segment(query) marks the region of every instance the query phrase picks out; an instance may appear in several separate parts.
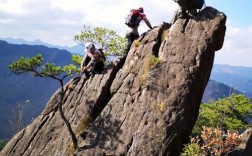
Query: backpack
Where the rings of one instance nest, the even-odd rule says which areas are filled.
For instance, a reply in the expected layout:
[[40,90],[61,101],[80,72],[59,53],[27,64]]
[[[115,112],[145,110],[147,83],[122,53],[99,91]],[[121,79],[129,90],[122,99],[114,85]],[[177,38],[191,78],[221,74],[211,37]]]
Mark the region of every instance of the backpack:
[[199,9],[201,9],[205,3],[205,0],[195,0],[194,7],[194,8]]
[[177,0],[176,2],[180,5],[183,10],[197,9],[201,9],[205,3],[205,0]]
[[97,50],[101,51],[100,52],[104,61],[106,61],[106,58],[104,53],[102,49],[101,48]]
[[141,21],[141,18],[139,16],[139,10],[132,9],[129,15],[126,16],[125,20],[125,24],[130,27],[133,28],[137,26],[138,26]]

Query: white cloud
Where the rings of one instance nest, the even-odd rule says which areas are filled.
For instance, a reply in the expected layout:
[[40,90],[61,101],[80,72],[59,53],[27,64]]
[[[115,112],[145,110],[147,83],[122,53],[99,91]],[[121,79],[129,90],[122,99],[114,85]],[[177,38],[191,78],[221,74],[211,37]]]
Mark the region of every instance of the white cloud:
[[251,43],[252,39],[252,27],[248,28],[238,28],[230,26],[227,26],[226,36],[225,39],[223,48],[220,51],[216,52],[216,58],[215,63],[222,64],[227,64],[239,66],[248,66],[252,67],[252,60],[251,62],[252,54],[252,47]]
[[[46,0],[42,1],[38,0],[4,0],[0,6],[0,18],[2,15],[0,22],[3,28],[0,32],[1,37],[12,37],[28,39],[29,40],[34,39],[40,39],[46,42],[49,42],[53,44],[61,44],[70,45],[74,44],[73,36],[80,32],[81,32],[83,25],[88,25],[96,27],[104,27],[117,31],[120,35],[124,35],[125,28],[124,19],[129,10],[133,8],[144,7],[147,16],[153,25],[157,25],[163,22],[171,19],[172,12],[176,9],[177,5],[172,1],[163,0],[149,1],[107,0],[94,0],[90,1],[76,0]],[[140,27],[140,34],[149,29],[143,23]],[[69,36],[69,41],[66,41],[66,36]],[[64,39],[59,36],[65,36]]]
[[252,27],[251,25],[248,29],[249,33],[252,33]]
[[22,14],[26,11],[25,10],[23,7],[24,4],[28,2],[28,0],[17,0],[19,1],[15,0],[1,0],[0,10],[6,13],[17,14]]
[[0,24],[4,25],[5,24],[10,24],[14,23],[14,20],[12,19],[0,19]]
[[[171,20],[172,14],[179,6],[171,0],[154,0],[135,1],[123,0],[120,1],[116,0],[70,0],[20,0],[0,0],[1,3],[0,8],[0,22],[1,26],[0,33],[0,37],[4,37],[23,38],[30,41],[37,39],[53,44],[64,45],[72,45],[76,44],[73,40],[74,35],[80,33],[84,25],[96,26],[103,27],[114,30],[121,35],[124,35],[125,28],[124,19],[130,9],[134,8],[143,7],[148,18],[153,26],[161,24],[162,22]],[[235,21],[227,20],[227,30],[224,45],[222,49],[216,53],[215,63],[237,65],[252,66],[252,62],[248,59],[252,57],[252,51],[250,42],[252,39],[252,26],[248,28],[243,28],[231,27]],[[143,22],[139,28],[141,34],[149,29]]]

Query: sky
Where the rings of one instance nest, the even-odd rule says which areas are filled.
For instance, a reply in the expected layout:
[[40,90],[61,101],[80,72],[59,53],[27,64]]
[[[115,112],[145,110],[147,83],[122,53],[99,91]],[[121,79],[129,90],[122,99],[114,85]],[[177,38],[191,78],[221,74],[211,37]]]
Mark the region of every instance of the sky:
[[[130,9],[141,7],[143,7],[148,18],[153,26],[159,25],[164,21],[170,21],[174,12],[179,6],[172,0],[70,0],[0,0],[0,38],[22,38],[28,41],[33,41],[37,39],[50,44],[65,46],[72,46],[77,44],[73,39],[75,35],[80,34],[85,24],[92,27],[104,27],[116,31],[119,35],[124,36],[125,34],[125,27],[124,20]],[[252,21],[250,16],[252,15],[252,0],[206,0],[206,6],[213,7],[227,15],[227,29],[223,48],[216,52],[215,63],[220,64],[226,64],[236,66],[243,66],[252,67]],[[143,22],[139,28],[140,34],[148,30],[148,28]]]

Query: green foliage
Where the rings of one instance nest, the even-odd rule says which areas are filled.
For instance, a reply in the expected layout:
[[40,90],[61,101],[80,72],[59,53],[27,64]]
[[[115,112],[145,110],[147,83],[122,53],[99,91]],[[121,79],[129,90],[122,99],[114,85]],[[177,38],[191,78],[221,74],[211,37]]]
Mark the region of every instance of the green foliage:
[[[55,64],[51,63],[46,63],[45,66],[42,66],[41,64],[43,60],[42,56],[39,54],[34,57],[30,58],[25,58],[21,57],[18,61],[14,62],[10,65],[9,64],[9,69],[13,72],[17,74],[23,74],[21,73],[31,72],[34,76],[45,77],[50,77],[56,79],[63,79],[68,76],[71,76],[72,74],[76,74],[80,73],[81,70],[72,64],[64,66],[65,67],[56,66]],[[63,74],[64,72],[65,74],[65,75]],[[58,78],[61,77],[63,78]]]
[[137,47],[142,43],[138,40],[135,40],[137,41],[133,41],[135,42],[133,43],[135,47]]
[[77,65],[80,66],[82,61],[82,57],[81,57],[78,55],[73,55],[72,58],[72,62]]
[[187,144],[183,150],[183,153],[180,154],[180,156],[200,156],[201,151],[200,146],[196,143],[189,143],[191,144]]
[[64,72],[62,68],[59,66],[55,66],[55,64],[50,63],[46,63],[44,67],[42,67],[41,74],[42,74],[46,77],[49,77],[51,75],[57,76],[61,74],[63,72]]
[[153,68],[159,63],[160,63],[160,62],[159,58],[153,55],[152,55],[148,57],[147,62],[147,66],[152,69]]
[[223,155],[235,149],[240,143],[239,137],[237,130],[244,128],[246,128],[247,125],[243,118],[248,115],[252,108],[252,104],[249,99],[242,94],[237,95],[233,94],[228,97],[223,98],[216,101],[211,101],[210,104],[201,104],[200,109],[199,116],[195,126],[193,130],[193,137],[190,143],[185,147],[183,152],[180,156],[198,156],[209,155],[209,154],[218,156]]
[[3,140],[0,140],[0,151],[3,149],[7,142]]
[[26,58],[22,57],[17,61],[13,63],[10,66],[9,64],[9,69],[13,72],[19,74],[26,73],[24,72],[31,71],[35,71],[36,68],[40,66],[43,60],[42,55],[39,54],[34,57],[30,58]]
[[127,43],[126,39],[121,37],[122,36],[117,35],[115,31],[106,29],[107,28],[98,27],[91,29],[91,27],[89,26],[84,25],[84,29],[80,34],[75,36],[73,40],[78,41],[83,45],[88,42],[91,42],[100,45],[103,51],[107,53],[114,54],[123,54],[126,48],[126,43]]
[[251,105],[250,99],[241,94],[236,95],[232,94],[231,96],[220,99],[214,102],[212,101],[211,100],[210,104],[202,104],[201,103],[199,116],[193,131],[194,136],[195,135],[199,135],[202,130],[203,125],[204,126],[209,127],[220,127],[221,129],[236,130],[242,129],[246,127],[246,124],[244,120],[244,117],[248,115],[252,108],[252,103]]
[[70,65],[67,65],[63,67],[63,71],[69,75],[71,75],[75,73],[80,73],[81,71],[81,69],[72,64],[68,64]]

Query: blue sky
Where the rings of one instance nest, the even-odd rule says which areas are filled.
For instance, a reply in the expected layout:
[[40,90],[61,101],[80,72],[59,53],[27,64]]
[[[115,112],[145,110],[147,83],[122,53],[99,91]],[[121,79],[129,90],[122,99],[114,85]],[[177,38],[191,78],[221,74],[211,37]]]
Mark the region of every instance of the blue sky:
[[210,1],[205,1],[207,5],[212,6],[225,13],[233,26],[244,28],[252,26],[252,22],[251,18],[252,12],[252,1],[250,0],[208,0]]
[[212,0],[210,1],[206,1],[206,4],[215,8],[225,13],[227,17],[227,30],[223,48],[220,51],[216,52],[215,63],[222,64],[226,64],[238,66],[245,66],[252,67],[252,60],[251,62],[252,54],[252,46],[251,42],[252,38],[252,22],[251,18],[252,12],[251,5],[252,7],[252,0]]
[[[133,8],[144,7],[147,16],[153,26],[161,24],[164,21],[169,21],[172,17],[173,13],[179,6],[172,0],[87,0],[42,0],[0,0],[0,38],[22,38],[26,40],[31,41],[38,39],[51,44],[72,46],[76,44],[73,39],[74,35],[79,34],[85,24],[94,27],[103,27],[114,30],[120,35],[124,37],[125,29],[124,19],[129,10]],[[206,5],[211,6],[224,13],[227,15],[227,29],[223,48],[219,51],[216,52],[215,63],[222,64],[227,64],[237,66],[247,66],[252,67],[252,46],[251,42],[252,38],[252,21],[250,16],[252,15],[252,0],[206,0]],[[141,34],[149,29],[143,22],[139,29]]]

